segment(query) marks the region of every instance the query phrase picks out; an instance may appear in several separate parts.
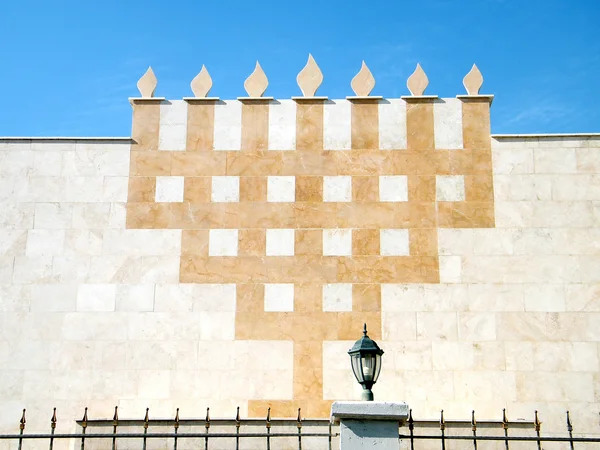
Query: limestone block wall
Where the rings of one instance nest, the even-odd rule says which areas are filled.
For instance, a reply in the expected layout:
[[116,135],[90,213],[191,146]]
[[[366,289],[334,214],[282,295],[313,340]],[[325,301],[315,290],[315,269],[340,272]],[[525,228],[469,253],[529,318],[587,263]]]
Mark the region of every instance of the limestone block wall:
[[435,418],[442,407],[448,417],[467,417],[473,408],[481,418],[498,418],[504,406],[512,418],[530,418],[536,408],[544,419],[562,421],[568,408],[580,427],[595,428],[600,404],[600,138],[490,138],[489,99],[421,99],[189,101],[146,100],[133,103],[132,140],[2,140],[0,150],[0,429],[12,429],[23,406],[28,408],[31,427],[46,428],[52,406],[75,419],[87,405],[94,416],[111,417],[114,405],[119,404],[121,417],[139,417],[148,405],[154,416],[171,417],[178,406],[185,415],[199,415],[209,405],[214,416],[233,416],[238,405],[243,416],[264,416],[269,406],[274,416],[294,417],[299,406],[307,417],[327,417],[331,400],[359,398],[359,386],[353,381],[346,352],[367,321],[370,334],[385,351],[383,372],[374,392],[379,400],[406,400],[420,417]]

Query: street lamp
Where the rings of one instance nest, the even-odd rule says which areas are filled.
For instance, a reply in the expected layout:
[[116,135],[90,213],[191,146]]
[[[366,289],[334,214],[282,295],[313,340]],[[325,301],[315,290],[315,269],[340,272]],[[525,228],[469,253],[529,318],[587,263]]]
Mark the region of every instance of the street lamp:
[[373,401],[374,397],[371,388],[377,381],[381,368],[381,357],[384,352],[379,347],[376,342],[369,338],[367,334],[367,326],[365,322],[362,338],[355,342],[354,346],[348,351],[351,359],[351,364],[354,375],[359,383],[363,386],[363,391],[361,397],[363,401]]

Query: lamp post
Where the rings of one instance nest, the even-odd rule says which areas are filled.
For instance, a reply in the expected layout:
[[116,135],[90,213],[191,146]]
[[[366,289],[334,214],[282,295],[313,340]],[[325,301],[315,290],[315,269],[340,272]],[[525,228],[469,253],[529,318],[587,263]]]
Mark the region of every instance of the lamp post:
[[350,356],[352,369],[355,377],[359,383],[364,388],[361,396],[362,401],[373,401],[374,397],[371,388],[377,381],[381,368],[381,357],[384,352],[379,347],[376,342],[369,338],[367,334],[367,326],[365,322],[362,338],[356,341],[352,348],[347,352]]

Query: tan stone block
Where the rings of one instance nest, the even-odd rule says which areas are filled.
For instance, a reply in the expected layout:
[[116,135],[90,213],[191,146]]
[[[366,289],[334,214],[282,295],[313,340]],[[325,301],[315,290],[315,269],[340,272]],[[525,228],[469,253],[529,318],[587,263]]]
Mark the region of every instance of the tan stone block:
[[409,232],[410,255],[419,256],[437,256],[438,252],[438,232],[437,228],[412,228]]
[[137,151],[132,149],[130,156],[130,176],[166,176],[171,174],[171,166],[172,152],[159,152]]
[[380,229],[355,229],[352,233],[352,255],[378,255],[380,248]]
[[184,201],[191,203],[205,203],[211,201],[211,177],[185,177],[184,184]]
[[296,115],[296,148],[300,151],[323,151],[323,120],[324,110],[322,101],[302,101],[297,104]]
[[130,177],[128,191],[128,202],[154,202],[155,198],[156,182],[156,177]]
[[227,160],[227,152],[187,152],[175,151],[171,153],[171,175],[176,176],[219,176],[226,174]]
[[495,220],[494,217],[494,203],[490,202],[437,202],[439,227],[464,228],[493,228]]
[[354,284],[352,287],[352,310],[358,312],[376,312],[381,311],[381,292],[379,284]]
[[474,101],[463,102],[462,114],[463,132],[463,144],[465,149],[487,149],[491,148],[490,128],[490,105],[488,100],[473,102]]
[[188,103],[187,110],[187,136],[186,151],[213,151],[214,129],[214,108],[215,106],[213,102],[207,103]]
[[239,233],[238,256],[261,256],[265,255],[266,249],[266,233],[264,229],[240,229]]
[[240,177],[240,201],[245,202],[266,202],[267,198],[267,177]]
[[379,202],[379,179],[375,176],[354,176],[352,179],[352,198],[354,202]]
[[299,202],[323,202],[323,177],[317,176],[295,176],[296,186],[296,201]]
[[260,102],[242,103],[242,131],[241,150],[261,151],[267,150],[268,146],[269,110],[269,106],[268,101]]
[[208,257],[209,230],[182,230],[182,236],[181,251],[182,255],[186,255],[203,256]]
[[295,255],[322,255],[322,231],[320,230],[297,229],[295,233]]
[[280,175],[283,164],[283,156],[281,151],[257,151],[247,152],[232,151],[226,152],[227,158],[226,174],[230,176],[271,176]]
[[322,285],[314,283],[300,283],[294,285],[294,310],[300,312],[317,312],[322,310]]
[[132,145],[132,150],[141,151],[153,151],[158,149],[158,145],[160,118],[160,105],[157,103],[153,104],[137,104],[133,105],[132,131],[132,139],[134,142]]
[[372,102],[353,102],[351,106],[351,145],[352,149],[379,149],[379,124],[378,115],[379,105],[377,101]]
[[465,187],[465,195],[466,201],[475,202],[493,202],[494,196],[493,176],[492,176],[491,172],[487,174],[469,175],[465,175],[464,179]]
[[434,175],[419,176],[413,175],[408,175],[408,195],[409,201],[430,202],[436,202],[436,179]]
[[434,128],[433,103],[429,102],[410,102],[406,104],[407,142],[408,149],[416,149],[420,150],[431,149],[435,148],[434,141]]

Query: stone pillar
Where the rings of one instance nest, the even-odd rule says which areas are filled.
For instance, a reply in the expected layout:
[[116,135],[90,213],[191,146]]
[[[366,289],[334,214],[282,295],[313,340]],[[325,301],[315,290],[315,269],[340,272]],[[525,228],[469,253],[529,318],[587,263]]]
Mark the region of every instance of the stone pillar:
[[380,450],[399,450],[399,424],[408,418],[409,410],[407,403],[379,402],[357,402],[333,402],[331,412],[331,419],[335,422],[340,422],[340,450],[352,450],[376,448]]

